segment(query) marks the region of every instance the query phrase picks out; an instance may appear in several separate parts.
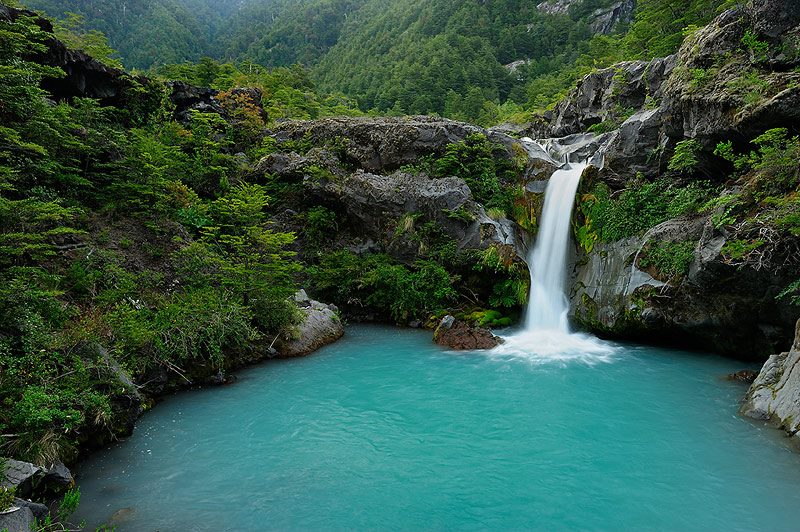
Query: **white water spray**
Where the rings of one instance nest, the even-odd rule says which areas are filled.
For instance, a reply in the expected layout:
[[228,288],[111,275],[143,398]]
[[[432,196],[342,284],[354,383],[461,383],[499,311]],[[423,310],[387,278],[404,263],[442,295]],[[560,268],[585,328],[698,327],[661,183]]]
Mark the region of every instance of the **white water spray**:
[[[506,337],[504,343],[493,351],[500,355],[520,356],[537,363],[562,362],[577,360],[590,364],[609,361],[615,348],[589,335],[569,332],[568,317],[569,302],[566,293],[567,256],[569,251],[572,213],[581,176],[589,161],[566,163],[551,176],[546,189],[542,219],[535,246],[529,255],[528,263],[531,274],[531,288],[524,330],[512,336]],[[544,149],[538,144],[537,149]],[[568,161],[569,155],[563,157]]]

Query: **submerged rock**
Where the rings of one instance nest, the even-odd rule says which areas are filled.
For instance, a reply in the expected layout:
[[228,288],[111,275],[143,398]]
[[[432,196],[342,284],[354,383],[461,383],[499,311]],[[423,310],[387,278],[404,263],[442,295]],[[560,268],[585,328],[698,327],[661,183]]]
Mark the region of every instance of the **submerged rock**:
[[796,337],[794,344],[789,352],[771,356],[764,365],[755,381],[749,389],[740,412],[748,417],[772,422],[794,437],[800,430],[800,364],[800,319],[797,323]]
[[488,328],[470,326],[465,322],[448,315],[442,319],[435,331],[433,339],[435,343],[456,350],[476,350],[491,349],[499,345],[502,341],[499,337],[495,336]]
[[[298,357],[307,355],[326,345],[334,342],[344,336],[344,328],[341,320],[334,305],[328,305],[312,300],[308,300],[308,306],[300,308],[305,315],[304,319],[297,329],[296,334],[291,338],[285,340],[278,350],[278,356],[284,358]],[[296,297],[300,297],[300,292]]]
[[744,382],[742,383],[752,384],[758,376],[759,372],[755,370],[740,370],[727,376],[727,379],[731,381]]

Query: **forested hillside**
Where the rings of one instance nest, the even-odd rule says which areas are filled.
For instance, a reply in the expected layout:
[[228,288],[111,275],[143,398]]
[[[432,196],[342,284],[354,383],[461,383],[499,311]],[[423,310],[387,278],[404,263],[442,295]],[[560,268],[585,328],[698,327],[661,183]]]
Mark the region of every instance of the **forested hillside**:
[[222,61],[249,61],[265,66],[287,66],[298,62],[311,70],[311,77],[324,91],[344,93],[357,100],[361,109],[394,114],[437,114],[487,125],[510,119],[525,119],[527,111],[543,108],[556,101],[581,75],[624,59],[647,59],[675,52],[687,29],[704,24],[736,0],[564,0],[533,3],[516,0],[465,1],[439,0],[224,0],[150,0],[133,4],[119,0],[26,0],[28,6],[62,18],[72,11],[84,16],[86,28],[103,30],[127,67],[144,68],[210,57]]

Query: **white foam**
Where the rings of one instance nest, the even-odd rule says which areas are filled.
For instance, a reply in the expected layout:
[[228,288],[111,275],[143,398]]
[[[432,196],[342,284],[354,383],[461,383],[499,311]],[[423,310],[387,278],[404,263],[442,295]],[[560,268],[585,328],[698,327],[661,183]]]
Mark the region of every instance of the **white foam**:
[[582,363],[590,365],[612,362],[619,351],[616,345],[601,340],[593,336],[579,333],[568,333],[558,330],[542,330],[524,331],[503,337],[504,343],[489,352],[493,356],[510,357],[524,359],[536,364],[553,364]]

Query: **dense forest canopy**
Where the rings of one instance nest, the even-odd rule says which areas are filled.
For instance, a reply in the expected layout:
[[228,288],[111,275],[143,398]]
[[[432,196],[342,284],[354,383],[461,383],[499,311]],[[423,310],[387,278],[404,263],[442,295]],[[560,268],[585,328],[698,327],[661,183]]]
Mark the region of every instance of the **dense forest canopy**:
[[536,3],[513,0],[397,0],[141,0],[137,2],[118,0],[26,0],[26,5],[63,19],[73,12],[84,17],[85,30],[94,29],[104,32],[126,67],[145,68],[198,60],[205,56],[221,61],[247,61],[264,66],[290,66],[298,62],[310,70],[311,78],[326,92],[342,92],[357,101],[360,109],[392,114],[437,114],[487,125],[507,119],[524,119],[528,111],[546,107],[562,96],[580,75],[623,59],[647,59],[675,52],[686,30],[706,23],[722,9],[735,4],[735,0],[646,0],[618,2],[611,0],[578,0]]

